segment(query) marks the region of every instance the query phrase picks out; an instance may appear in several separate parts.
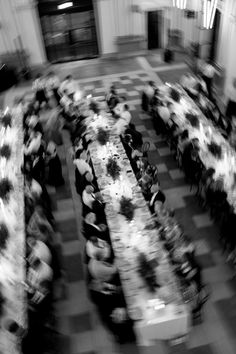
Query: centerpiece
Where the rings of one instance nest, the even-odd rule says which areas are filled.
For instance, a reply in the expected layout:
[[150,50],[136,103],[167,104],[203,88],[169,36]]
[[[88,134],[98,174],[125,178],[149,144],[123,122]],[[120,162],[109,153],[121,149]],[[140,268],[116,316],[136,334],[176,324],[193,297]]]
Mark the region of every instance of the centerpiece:
[[114,158],[110,157],[109,158],[106,166],[107,170],[107,173],[112,177],[114,181],[118,179],[120,175],[120,171],[121,171],[120,167],[117,163],[117,162]]
[[7,201],[9,197],[10,192],[13,190],[13,186],[9,179],[7,178],[2,178],[0,181],[0,199],[2,199],[2,201]]
[[134,216],[135,206],[134,204],[133,206],[132,200],[129,198],[127,198],[123,196],[122,197],[120,201],[120,214],[124,216],[127,220],[128,221],[132,221]]
[[186,113],[186,115],[185,115],[187,120],[190,122],[191,126],[198,129],[200,128],[200,124],[198,116],[194,114],[190,113]]
[[5,144],[1,146],[0,149],[0,157],[2,157],[6,159],[6,160],[10,160],[9,159],[11,155],[11,149],[9,145],[7,144]]
[[209,145],[208,143],[208,149],[209,151],[215,158],[220,159],[221,159],[222,155],[222,150],[221,146],[212,141]]
[[97,140],[102,146],[106,145],[109,141],[109,132],[106,130],[100,127],[99,129],[98,127]]
[[144,253],[140,253],[138,257],[139,271],[140,274],[142,278],[145,282],[151,292],[155,292],[157,288],[159,288],[160,287],[157,281],[155,269],[156,264],[154,265],[152,261],[148,261],[146,256]]
[[5,250],[9,236],[9,232],[7,227],[5,223],[0,223],[0,252],[4,250]]
[[170,96],[175,102],[179,103],[181,98],[181,95],[180,94],[175,88],[171,87],[170,90]]

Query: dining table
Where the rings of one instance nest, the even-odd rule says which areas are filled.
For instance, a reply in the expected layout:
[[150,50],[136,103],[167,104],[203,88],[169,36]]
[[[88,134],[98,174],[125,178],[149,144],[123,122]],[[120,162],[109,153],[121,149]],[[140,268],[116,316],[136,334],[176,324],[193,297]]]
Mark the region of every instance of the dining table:
[[[169,102],[172,103],[172,112],[175,113],[174,118],[174,122],[178,127],[180,132],[188,129],[190,140],[196,138],[199,140],[199,157],[206,169],[213,168],[215,171],[213,178],[216,180],[221,178],[224,190],[227,194],[228,203],[232,206],[235,213],[236,211],[236,151],[230,144],[222,134],[221,129],[216,126],[211,120],[207,119],[201,110],[193,100],[188,95],[184,89],[179,84],[166,84],[159,87],[160,99],[165,103]],[[209,145],[213,143],[220,147],[221,151],[221,156],[214,155],[209,149]],[[190,114],[196,116],[200,124],[196,126],[192,125],[186,115]],[[179,93],[180,97],[179,101],[174,100],[171,95],[171,90],[174,89]]]
[[[99,188],[105,203],[105,212],[112,246],[115,256],[115,261],[120,277],[129,316],[134,322],[134,328],[139,345],[147,346],[151,345],[157,340],[168,340],[186,336],[190,330],[190,310],[188,305],[184,302],[177,277],[172,267],[167,250],[164,247],[160,237],[160,231],[156,226],[150,227],[153,219],[136,178],[133,171],[120,137],[113,132],[114,118],[104,111],[98,116],[91,113],[86,122],[89,133],[87,138],[90,142],[88,148]],[[154,290],[150,290],[140,272],[140,266],[139,258],[140,254],[144,255],[148,261],[155,263],[155,275],[159,286]],[[120,211],[120,202],[123,197],[128,198],[134,206],[134,217],[129,221]],[[107,164],[110,157],[115,160],[120,169],[119,177],[114,180],[107,171]],[[101,126],[109,131],[109,141],[102,146],[96,139],[96,135]],[[171,232],[178,234],[182,231],[175,225]]]
[[[0,182],[5,179],[9,180],[13,188],[7,200],[0,199],[0,223],[6,225],[8,232],[8,237],[5,248],[0,249],[0,285],[1,295],[3,299],[2,312],[0,319],[0,353],[16,354],[21,353],[21,339],[27,329],[27,299],[24,284],[26,276],[25,249],[25,226],[24,203],[24,177],[22,171],[23,159],[24,155],[23,150],[24,143],[23,122],[23,115],[20,109],[14,109],[10,110],[7,108],[5,112],[0,112],[0,148],[8,146],[10,150],[10,158],[0,155]],[[8,127],[1,124],[1,118],[7,114],[11,116],[11,123]]]

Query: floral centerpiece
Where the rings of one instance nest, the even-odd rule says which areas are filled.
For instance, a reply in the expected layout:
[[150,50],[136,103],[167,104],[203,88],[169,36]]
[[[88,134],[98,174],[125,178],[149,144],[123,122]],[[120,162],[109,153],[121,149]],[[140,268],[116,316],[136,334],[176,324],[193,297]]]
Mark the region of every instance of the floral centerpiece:
[[157,282],[156,274],[154,264],[150,261],[148,261],[145,254],[144,253],[140,253],[138,257],[139,271],[140,274],[143,279],[151,292],[155,292],[156,290],[156,288],[160,287],[158,283]]
[[92,100],[89,105],[90,110],[92,110],[95,114],[99,114],[100,110],[98,102],[97,102],[94,100]]
[[212,141],[209,145],[208,143],[208,149],[212,155],[218,159],[221,159],[222,155],[222,150],[221,146]]
[[126,217],[127,221],[132,221],[134,216],[135,206],[133,204],[131,199],[123,196],[122,197],[120,201],[120,214],[121,214]]
[[13,190],[13,186],[9,179],[7,178],[2,178],[0,181],[0,199],[4,200],[2,201],[7,201],[9,197],[9,193]]
[[114,180],[118,179],[120,174],[121,169],[120,169],[119,165],[118,165],[116,160],[114,158],[110,157],[108,160],[108,162],[106,166],[107,170],[107,172],[113,179]]
[[6,247],[9,236],[9,232],[7,227],[5,223],[0,223],[0,252],[4,250]]
[[1,117],[1,123],[6,129],[9,125],[10,128],[12,124],[12,118],[11,114],[7,113],[5,114]]
[[199,129],[200,125],[199,119],[197,115],[190,113],[186,113],[186,115],[185,115],[187,120],[189,121],[192,126],[192,127],[197,128]]
[[97,139],[98,142],[102,145],[106,145],[109,141],[109,132],[106,130],[102,128],[98,128]]
[[9,145],[8,144],[4,144],[0,149],[0,157],[2,157],[6,159],[6,160],[10,160],[9,159],[11,155],[11,149]]
[[176,102],[180,102],[181,95],[180,94],[175,88],[171,88],[170,91],[170,97]]

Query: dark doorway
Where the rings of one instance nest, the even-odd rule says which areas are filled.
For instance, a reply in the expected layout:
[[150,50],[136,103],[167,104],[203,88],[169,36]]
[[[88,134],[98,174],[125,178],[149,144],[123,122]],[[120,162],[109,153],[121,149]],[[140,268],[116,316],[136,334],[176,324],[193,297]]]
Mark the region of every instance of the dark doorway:
[[48,60],[53,63],[58,62],[63,62],[88,58],[93,58],[98,56],[98,49],[94,13],[92,3],[90,0],[86,1],[80,0],[77,5],[76,1],[73,2],[74,6],[62,11],[58,9],[59,0],[51,2],[49,7],[49,2],[39,1],[39,11],[43,36]]
[[210,53],[210,59],[213,61],[215,61],[217,53],[218,45],[219,32],[220,26],[221,17],[221,13],[217,8],[216,12],[213,26],[213,30],[211,46]]
[[148,49],[157,49],[162,48],[162,31],[163,21],[162,10],[157,10],[159,11],[152,11],[148,12]]

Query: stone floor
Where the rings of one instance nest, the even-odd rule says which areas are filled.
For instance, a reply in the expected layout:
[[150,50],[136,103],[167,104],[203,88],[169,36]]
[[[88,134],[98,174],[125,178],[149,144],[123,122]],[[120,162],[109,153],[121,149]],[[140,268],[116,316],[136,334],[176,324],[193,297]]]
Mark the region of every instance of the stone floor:
[[[84,279],[83,264],[83,256],[84,242],[80,232],[81,219],[80,215],[81,211],[80,199],[76,194],[74,186],[74,169],[68,153],[70,142],[68,135],[64,131],[64,145],[58,149],[62,163],[64,176],[66,183],[63,188],[49,190],[54,206],[54,215],[57,222],[58,238],[61,244],[66,280],[65,293],[62,299],[55,304],[55,308],[58,326],[57,330],[60,335],[58,339],[60,349],[57,353],[64,354],[111,354],[116,353],[135,354],[232,354],[236,352],[235,330],[236,326],[236,281],[233,277],[233,271],[226,263],[218,242],[218,228],[213,223],[208,214],[203,211],[198,205],[193,192],[191,192],[166,143],[160,136],[156,136],[151,119],[140,111],[140,93],[145,81],[151,79],[158,83],[165,82],[176,82],[184,72],[189,70],[185,63],[176,63],[169,65],[160,62],[162,58],[158,58],[156,67],[148,58],[141,57],[134,60],[126,59],[120,61],[120,65],[113,61],[103,63],[97,62],[94,66],[88,63],[85,75],[81,64],[78,68],[73,65],[73,73],[78,73],[79,82],[86,92],[96,97],[104,95],[106,87],[112,83],[116,84],[119,93],[126,96],[132,113],[132,121],[143,135],[144,139],[151,142],[149,157],[150,161],[158,166],[161,187],[167,196],[168,204],[175,209],[176,216],[185,231],[193,240],[197,249],[197,257],[203,268],[204,281],[211,285],[212,295],[204,310],[204,322],[192,328],[186,344],[171,346],[165,342],[158,342],[152,347],[138,347],[134,345],[117,345],[110,334],[102,326],[92,304],[88,298]],[[10,90],[5,96],[5,104],[11,104],[13,97],[21,95],[24,91],[19,88]],[[70,64],[64,64],[61,68],[64,76],[65,71],[70,72]],[[59,65],[56,70],[61,71]]]

